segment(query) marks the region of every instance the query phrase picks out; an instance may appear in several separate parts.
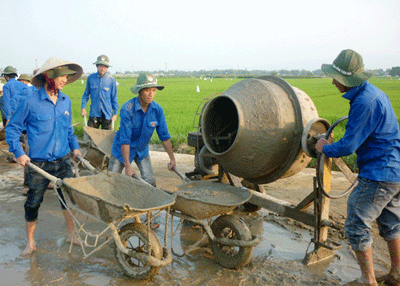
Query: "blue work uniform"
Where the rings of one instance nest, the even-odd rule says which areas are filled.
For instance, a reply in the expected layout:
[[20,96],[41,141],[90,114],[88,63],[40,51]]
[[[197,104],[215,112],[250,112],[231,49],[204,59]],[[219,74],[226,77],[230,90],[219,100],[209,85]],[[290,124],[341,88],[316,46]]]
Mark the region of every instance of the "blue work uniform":
[[338,157],[347,156],[355,152],[357,155],[357,165],[359,169],[359,177],[371,180],[378,181],[400,182],[400,145],[399,124],[389,99],[385,93],[366,81],[364,84],[354,87],[342,96],[350,101],[350,109],[345,133],[342,139],[329,145],[325,145],[322,150],[324,154],[330,157]]
[[33,160],[40,161],[54,161],[69,154],[70,150],[80,149],[72,124],[71,99],[60,91],[55,105],[51,100],[42,86],[38,91],[34,92],[28,97],[21,101],[17,109],[11,118],[7,126],[6,140],[9,145],[9,151],[15,154],[16,159],[25,154],[21,146],[20,141],[21,132],[25,126],[29,144],[29,152],[28,156]]
[[358,184],[350,194],[347,203],[347,215],[344,227],[346,234],[354,251],[365,251],[371,247],[372,241],[370,231],[372,222],[376,220],[380,234],[387,242],[400,237],[400,147],[399,124],[387,95],[371,84],[366,82],[358,86],[352,88],[342,96],[350,101],[350,109],[344,137],[331,145],[325,145],[322,150],[324,154],[330,157],[338,157],[350,155],[355,152],[358,156],[357,163],[359,169]]
[[116,81],[109,73],[103,74],[102,78],[98,72],[92,74],[88,76],[87,80],[87,84],[81,101],[81,108],[85,108],[90,96],[91,101],[89,117],[100,117],[104,116],[105,119],[110,120],[112,116],[118,114],[119,102],[118,104],[117,93]]
[[30,93],[30,91],[27,85],[19,81],[18,81],[14,78],[10,78],[6,84],[4,84],[3,89],[3,96],[5,116],[6,119],[9,120],[17,107],[20,100],[20,99],[24,97]]
[[121,109],[120,114],[121,118],[120,127],[115,136],[112,147],[112,155],[115,156],[123,165],[124,161],[122,154],[121,145],[130,145],[130,155],[129,160],[131,164],[134,159],[140,162],[144,158],[149,156],[149,143],[155,129],[161,141],[165,141],[171,138],[170,134],[169,134],[165,117],[162,107],[154,101],[149,104],[146,114],[143,110],[137,96],[124,104]]

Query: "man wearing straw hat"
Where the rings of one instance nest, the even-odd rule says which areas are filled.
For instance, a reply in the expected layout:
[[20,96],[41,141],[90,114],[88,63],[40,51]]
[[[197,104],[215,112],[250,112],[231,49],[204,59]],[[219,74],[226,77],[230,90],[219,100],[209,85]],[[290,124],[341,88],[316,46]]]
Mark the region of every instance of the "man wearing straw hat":
[[107,71],[110,66],[109,59],[106,55],[100,55],[95,63],[98,71],[88,76],[87,83],[81,102],[81,116],[86,117],[87,113],[85,108],[90,96],[91,100],[89,120],[87,124],[90,127],[97,128],[102,127],[102,129],[112,129],[112,122],[116,120],[119,106],[117,96],[117,92],[116,81]]
[[[155,129],[170,159],[168,166],[170,170],[176,165],[175,159],[164,113],[162,107],[153,100],[157,90],[161,90],[165,87],[158,84],[156,78],[149,74],[141,73],[138,78],[136,86],[132,87],[131,91],[139,96],[130,100],[123,105],[120,112],[121,120],[119,129],[116,133],[111,150],[112,155],[109,161],[108,169],[109,171],[121,173],[124,167],[126,175],[131,176],[136,175],[131,165],[134,160],[139,169],[142,177],[144,180],[155,187],[157,182],[153,176],[153,171],[149,153],[149,143]],[[150,227],[157,228],[158,224],[153,223]]]
[[[17,162],[23,166],[30,162],[52,175],[61,179],[72,177],[72,171],[69,154],[71,150],[74,157],[81,155],[72,124],[71,99],[60,91],[65,85],[74,81],[82,75],[82,69],[79,65],[57,58],[51,57],[31,80],[38,90],[21,102],[16,111],[11,118],[7,127],[6,140],[9,145],[9,150],[15,154]],[[28,255],[36,250],[34,235],[38,215],[38,211],[46,189],[50,181],[31,169],[29,169],[29,189],[27,199],[24,206],[28,243],[21,255]],[[57,191],[60,197],[60,201],[67,227],[68,235],[67,240],[79,243],[74,235],[74,228],[72,218],[64,203],[62,192],[58,189]],[[19,141],[20,134],[25,125],[29,144],[29,155],[25,154]]]
[[[333,78],[332,82],[350,103],[348,120],[344,137],[331,145],[326,139],[320,139],[315,146],[317,150],[330,157],[338,157],[347,156],[355,152],[357,156],[357,164],[359,169],[358,184],[349,196],[347,204],[347,215],[344,228],[352,248],[355,252],[361,271],[362,277],[345,285],[378,285],[377,281],[380,282],[385,281],[385,285],[400,285],[400,145],[399,124],[389,99],[387,95],[367,81],[373,74],[364,70],[363,58],[357,52],[348,49],[341,52],[331,65],[327,64],[322,65],[322,72]],[[372,249],[372,239],[370,233],[371,223],[376,220],[380,234],[387,242],[391,259],[391,267],[389,274],[377,279],[374,272]]]

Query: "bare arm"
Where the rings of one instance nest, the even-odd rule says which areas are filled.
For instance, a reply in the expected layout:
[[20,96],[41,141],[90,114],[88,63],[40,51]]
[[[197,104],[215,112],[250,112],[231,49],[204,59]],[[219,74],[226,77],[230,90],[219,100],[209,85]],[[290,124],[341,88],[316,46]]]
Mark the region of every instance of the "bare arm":
[[136,174],[132,167],[130,163],[129,157],[130,153],[130,145],[126,144],[127,145],[121,145],[121,148],[124,161],[125,173],[127,175],[131,177],[132,175]]
[[168,139],[162,142],[165,149],[170,159],[170,162],[167,167],[171,172],[172,170],[176,165],[176,163],[173,150],[172,148],[172,144],[170,139]]

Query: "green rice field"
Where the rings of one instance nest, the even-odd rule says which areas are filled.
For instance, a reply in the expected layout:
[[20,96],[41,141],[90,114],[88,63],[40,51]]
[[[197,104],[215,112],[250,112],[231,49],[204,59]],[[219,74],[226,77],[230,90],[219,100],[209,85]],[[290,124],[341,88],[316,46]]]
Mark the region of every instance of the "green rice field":
[[[189,132],[197,131],[200,110],[202,105],[206,99],[221,94],[232,85],[244,79],[241,78],[214,78],[166,77],[160,77],[158,80],[159,84],[165,85],[165,89],[157,92],[155,99],[163,108],[165,113],[174,149],[190,153],[194,152],[193,148],[187,146],[187,136]],[[289,84],[302,90],[309,95],[318,110],[319,116],[326,119],[332,123],[343,116],[347,115],[349,107],[348,101],[343,99],[330,78],[284,78]],[[84,123],[83,119],[80,115],[81,98],[85,88],[86,80],[84,77],[84,83],[80,80],[66,86],[63,91],[66,94],[72,99],[73,123],[79,123],[75,128],[75,132],[80,139],[83,135],[82,127]],[[390,98],[394,109],[398,118],[400,118],[400,80],[397,78],[371,78],[370,82],[385,92]],[[127,101],[133,97],[137,96],[130,91],[130,88],[136,84],[136,78],[116,78],[118,83],[118,100],[121,106]],[[340,138],[344,133],[344,123],[342,126],[335,127],[335,137]],[[356,157],[353,155],[343,159],[354,169]],[[161,143],[155,133],[152,139],[152,144],[159,144]],[[116,130],[119,128],[119,116],[114,126]],[[85,110],[89,113],[90,100]],[[196,92],[199,85],[200,92]]]
[[[172,139],[171,139],[175,150],[184,150],[189,153],[194,153],[193,148],[187,148],[187,133],[197,131],[199,107],[204,103],[204,99],[209,98],[222,93],[232,85],[242,80],[241,78],[206,78],[171,77],[165,78],[163,77],[158,79],[159,84],[165,85],[165,89],[161,91],[157,91],[155,101],[163,107]],[[330,78],[284,78],[289,84],[302,90],[308,94],[313,101],[318,111],[320,117],[327,119],[331,124],[343,116],[347,115],[349,108],[349,102],[343,99]],[[79,137],[83,136],[82,125],[83,127],[83,120],[80,114],[81,97],[85,88],[86,80],[83,85],[80,79],[64,88],[63,92],[67,94],[72,100],[73,117],[74,123],[82,123],[75,127],[76,133]],[[398,118],[400,118],[400,80],[396,78],[371,78],[370,82],[385,92],[390,98],[394,109]],[[118,83],[118,100],[121,106],[127,101],[136,95],[131,92],[130,88],[136,84],[136,78],[116,78]],[[343,158],[346,163],[356,172],[356,155],[354,154],[347,158]],[[344,133],[344,129],[345,121],[335,128],[335,137],[340,138]],[[152,144],[157,144],[161,143],[155,134],[152,139]],[[115,125],[116,131],[119,126],[119,116]],[[86,109],[89,114],[90,100]],[[201,89],[197,93],[197,85]],[[314,164],[314,161],[309,164]]]
[[[211,79],[189,78],[182,78],[173,77],[169,78],[159,78],[158,82],[166,87],[165,89],[157,92],[155,99],[164,109],[170,133],[171,133],[173,143],[179,144],[185,143],[188,132],[195,131],[198,121],[196,114],[200,105],[204,99],[222,93],[232,85],[237,82],[243,80],[239,78],[215,78]],[[331,84],[331,78],[284,78],[288,83],[302,90],[309,95],[318,110],[319,116],[326,119],[332,123],[339,118],[348,114],[349,102],[342,98],[335,86]],[[80,114],[80,109],[81,97],[85,88],[86,80],[83,85],[79,79],[78,81],[66,86],[63,91],[71,98],[73,105],[73,113],[74,123],[82,123],[76,127],[76,134],[82,137],[82,130],[83,120]],[[369,81],[384,91],[390,98],[398,119],[400,116],[400,80],[393,78],[373,78]],[[130,91],[130,87],[134,86],[136,82],[136,78],[117,78],[118,86],[118,100],[121,106],[127,101],[136,95]],[[119,118],[115,124],[117,130],[119,126]],[[157,143],[157,138],[153,138],[153,143]],[[195,91],[198,85],[200,89],[200,92]],[[90,100],[86,109],[88,113]]]

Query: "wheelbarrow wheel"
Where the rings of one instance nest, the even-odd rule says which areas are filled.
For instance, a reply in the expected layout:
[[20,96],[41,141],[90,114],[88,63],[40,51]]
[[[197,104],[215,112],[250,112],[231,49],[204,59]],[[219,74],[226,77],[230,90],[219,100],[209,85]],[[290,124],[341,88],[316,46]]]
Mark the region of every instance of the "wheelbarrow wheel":
[[[247,265],[251,258],[253,250],[253,247],[234,246],[229,246],[221,244],[215,241],[211,241],[211,246],[215,257],[220,264],[225,267],[237,269]],[[246,224],[238,217],[230,215],[222,215],[213,222],[211,226],[213,233],[216,238],[225,238],[246,241],[251,240],[252,236],[250,231]]]
[[[129,249],[141,253],[145,253],[161,260],[163,256],[163,250],[160,241],[154,232],[150,228],[150,230],[144,225],[140,223],[131,223],[122,227],[119,231],[120,238],[123,245]],[[116,246],[116,259],[126,275],[132,278],[140,280],[144,280],[152,278],[159,271],[159,267],[153,267],[123,253]]]

